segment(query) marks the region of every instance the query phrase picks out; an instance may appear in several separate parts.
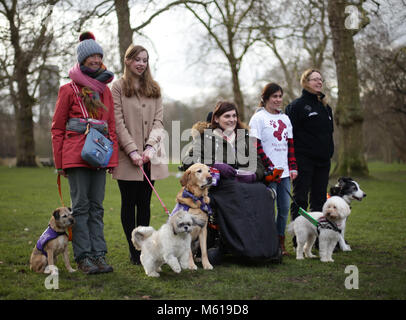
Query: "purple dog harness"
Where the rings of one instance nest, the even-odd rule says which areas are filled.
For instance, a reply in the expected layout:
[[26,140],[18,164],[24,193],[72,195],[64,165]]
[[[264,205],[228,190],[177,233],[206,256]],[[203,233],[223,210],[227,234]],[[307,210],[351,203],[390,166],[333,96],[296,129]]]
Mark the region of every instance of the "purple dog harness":
[[[199,200],[202,204],[200,207],[201,210],[205,212],[209,215],[213,214],[212,213],[211,207],[203,201],[203,197],[198,198],[191,193],[185,189],[184,190],[182,194],[182,197],[187,198],[192,198],[193,201],[196,202]],[[180,210],[188,211],[190,208],[190,207],[184,204],[177,203],[175,207],[170,215],[171,216],[173,215]]]
[[45,256],[47,256],[47,252],[45,251],[44,247],[47,242],[56,238],[61,235],[67,235],[66,232],[58,232],[53,229],[49,226],[48,227],[43,233],[40,237],[38,241],[37,240],[36,248],[42,252]]

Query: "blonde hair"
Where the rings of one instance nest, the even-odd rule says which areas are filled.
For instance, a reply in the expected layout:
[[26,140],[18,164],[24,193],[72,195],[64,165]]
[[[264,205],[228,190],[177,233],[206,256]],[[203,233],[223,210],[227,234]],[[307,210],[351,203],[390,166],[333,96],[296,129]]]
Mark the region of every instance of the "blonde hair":
[[300,83],[302,87],[303,88],[308,91],[314,94],[318,94],[317,95],[319,99],[323,104],[325,107],[327,104],[327,100],[325,95],[320,93],[316,93],[310,88],[308,84],[310,79],[309,79],[311,74],[315,73],[315,72],[320,74],[321,77],[322,75],[322,74],[320,70],[313,68],[309,68],[303,72],[300,79]]
[[136,57],[140,52],[145,51],[149,59],[148,51],[144,47],[137,45],[131,44],[126,51],[124,61],[123,90],[126,97],[130,97],[134,95],[140,96],[138,95],[144,96],[148,98],[161,98],[161,92],[159,84],[153,80],[150,70],[149,61],[145,70],[139,79],[139,86],[138,90],[135,86],[136,77],[135,76],[128,67],[127,64],[131,63]]

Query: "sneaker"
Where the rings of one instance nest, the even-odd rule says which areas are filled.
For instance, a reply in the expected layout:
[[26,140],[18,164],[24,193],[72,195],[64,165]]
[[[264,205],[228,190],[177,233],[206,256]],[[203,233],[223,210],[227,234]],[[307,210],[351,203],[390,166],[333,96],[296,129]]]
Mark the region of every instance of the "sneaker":
[[113,272],[113,267],[107,264],[105,257],[106,256],[96,256],[98,257],[94,257],[93,260],[94,263],[98,269],[100,273],[106,273]]
[[85,274],[96,274],[100,272],[99,269],[93,262],[89,257],[85,257],[77,262],[78,269],[84,273]]

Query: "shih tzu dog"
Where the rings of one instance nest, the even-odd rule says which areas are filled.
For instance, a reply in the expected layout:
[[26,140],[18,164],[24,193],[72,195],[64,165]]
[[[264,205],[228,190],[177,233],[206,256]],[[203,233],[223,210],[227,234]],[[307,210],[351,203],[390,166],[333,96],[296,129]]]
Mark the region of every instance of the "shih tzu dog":
[[296,252],[296,259],[300,260],[304,259],[303,254],[308,258],[312,258],[317,257],[310,252],[317,237],[319,238],[319,247],[320,261],[325,262],[333,262],[332,255],[335,247],[340,238],[342,224],[349,215],[351,211],[349,206],[345,200],[338,196],[331,196],[324,204],[321,212],[309,212],[309,215],[319,222],[317,227],[303,216],[299,216],[292,222],[288,225],[288,232],[296,236],[297,245]]
[[146,274],[151,277],[160,277],[159,273],[163,264],[168,264],[175,273],[180,273],[182,269],[187,269],[189,266],[189,256],[191,245],[191,231],[193,230],[195,222],[190,214],[186,211],[180,210],[169,217],[168,221],[157,230],[150,226],[140,226],[134,229],[132,233],[132,241],[136,249],[141,251],[140,259]]

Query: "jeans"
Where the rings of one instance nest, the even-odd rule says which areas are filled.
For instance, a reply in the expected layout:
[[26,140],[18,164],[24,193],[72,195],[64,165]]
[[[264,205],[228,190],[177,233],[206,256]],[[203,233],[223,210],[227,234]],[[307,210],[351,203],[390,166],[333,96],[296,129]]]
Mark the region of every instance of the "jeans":
[[277,196],[276,200],[277,210],[276,226],[278,235],[283,236],[285,235],[285,230],[288,218],[290,205],[290,197],[288,193],[290,190],[290,177],[285,177],[287,178],[282,178],[280,183],[272,182],[269,186],[275,191]]
[[86,257],[91,257],[103,255],[107,252],[107,248],[104,236],[104,224],[103,220],[104,212],[103,203],[105,192],[106,175],[105,170],[97,170],[81,167],[76,168],[70,168],[66,170],[68,177],[73,215],[75,219],[75,223],[72,229],[72,244],[75,261],[79,261]]

